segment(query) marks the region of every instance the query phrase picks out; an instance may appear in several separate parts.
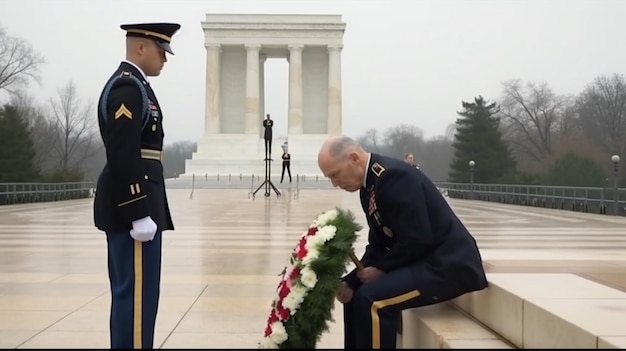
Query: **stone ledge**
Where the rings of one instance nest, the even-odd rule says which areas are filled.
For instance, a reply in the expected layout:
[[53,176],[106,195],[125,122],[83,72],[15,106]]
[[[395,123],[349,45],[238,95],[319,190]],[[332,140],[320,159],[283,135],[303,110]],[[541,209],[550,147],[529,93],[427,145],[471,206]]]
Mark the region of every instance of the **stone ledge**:
[[626,337],[626,297],[626,293],[571,274],[519,274],[493,273],[488,275],[490,286],[485,290],[464,295],[451,302],[519,348],[597,348],[601,345],[617,342],[623,339],[602,339],[606,337]]
[[496,335],[472,319],[449,303],[443,303],[434,305],[411,309],[403,311],[402,348],[438,349],[445,348],[453,348],[464,349],[468,348],[487,349],[511,349],[510,345],[503,341]]

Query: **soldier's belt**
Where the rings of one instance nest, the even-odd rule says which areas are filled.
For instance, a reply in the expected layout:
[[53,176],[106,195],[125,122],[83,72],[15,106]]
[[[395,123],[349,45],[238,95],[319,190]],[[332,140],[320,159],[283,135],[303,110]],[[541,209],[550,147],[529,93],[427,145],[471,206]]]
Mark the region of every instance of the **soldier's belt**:
[[161,161],[162,159],[162,154],[163,154],[161,150],[145,149],[141,149],[141,157],[144,159],[148,159]]

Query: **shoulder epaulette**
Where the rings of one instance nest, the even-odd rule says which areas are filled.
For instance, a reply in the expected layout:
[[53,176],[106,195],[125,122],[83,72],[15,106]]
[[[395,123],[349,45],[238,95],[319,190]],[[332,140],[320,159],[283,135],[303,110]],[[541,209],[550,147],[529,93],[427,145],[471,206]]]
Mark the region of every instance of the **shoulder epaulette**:
[[146,90],[141,81],[129,71],[123,71],[119,76],[115,77],[109,81],[104,90],[101,97],[102,101],[101,108],[101,116],[105,124],[107,120],[107,101],[111,90],[116,82],[117,81],[122,78],[131,78],[131,79],[137,87],[139,89],[142,101],[142,111],[145,111],[142,115],[142,131],[147,124],[149,120],[150,110],[149,103]]
[[378,177],[383,173],[385,172],[385,168],[379,163],[378,162],[374,162],[371,167],[371,171]]

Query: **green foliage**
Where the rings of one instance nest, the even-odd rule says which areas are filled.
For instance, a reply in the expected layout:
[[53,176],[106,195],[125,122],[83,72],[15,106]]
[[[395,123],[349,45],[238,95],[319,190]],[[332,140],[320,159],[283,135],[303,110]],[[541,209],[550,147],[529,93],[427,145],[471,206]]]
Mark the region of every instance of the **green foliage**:
[[592,159],[577,154],[569,151],[556,161],[551,169],[547,173],[546,180],[549,185],[569,186],[592,187],[600,187],[606,185],[606,175],[602,167]]
[[457,113],[461,117],[456,120],[457,130],[453,144],[455,150],[453,160],[450,166],[451,170],[449,176],[451,182],[470,182],[470,173],[469,160],[475,161],[474,173],[474,183],[501,183],[515,174],[515,162],[507,145],[502,138],[499,128],[500,120],[495,115],[500,111],[494,102],[489,104],[480,96],[475,98],[473,103],[462,102],[463,111]]
[[0,182],[33,182],[38,180],[38,171],[34,164],[35,154],[35,150],[31,135],[30,135],[28,123],[13,105],[4,105],[0,110]]
[[504,180],[501,183],[506,184],[532,185],[540,185],[544,184],[545,175],[536,173],[530,173],[520,172],[518,173],[502,179]]
[[340,280],[345,271],[346,266],[350,261],[349,253],[353,251],[353,245],[357,238],[356,233],[361,230],[361,226],[357,223],[351,211],[337,208],[338,216],[327,224],[337,227],[335,237],[323,245],[319,252],[319,256],[311,265],[311,269],[316,273],[318,280],[316,284],[306,297],[295,314],[283,323],[289,338],[279,346],[283,349],[300,348],[314,349],[322,334],[329,329],[328,322],[333,320],[331,311],[340,285]]
[[42,175],[42,181],[45,182],[59,183],[64,182],[79,182],[84,180],[84,173],[77,169],[71,169],[69,170],[62,170]]

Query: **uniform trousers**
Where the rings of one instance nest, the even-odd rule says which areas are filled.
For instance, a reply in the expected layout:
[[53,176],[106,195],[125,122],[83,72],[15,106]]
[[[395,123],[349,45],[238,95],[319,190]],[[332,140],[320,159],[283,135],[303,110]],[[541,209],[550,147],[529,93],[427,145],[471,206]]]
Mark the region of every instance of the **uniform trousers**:
[[112,349],[152,349],[154,340],[154,330],[159,301],[161,268],[162,232],[157,232],[153,240],[146,242],[135,241],[128,232],[107,232],[108,258],[108,265],[110,285],[112,299],[110,315],[110,341]]
[[344,305],[344,349],[395,349],[399,318],[403,309],[428,305],[438,302],[428,291],[426,279],[432,275],[427,275],[422,278],[418,276],[420,269],[413,267],[404,267],[390,272],[371,282],[362,284],[355,290],[351,301]]
[[282,183],[284,178],[285,172],[285,170],[287,170],[289,178],[289,183],[290,181],[291,183],[292,179],[290,168],[290,162],[283,162],[282,165],[281,179],[281,183]]
[[271,155],[272,139],[272,133],[270,132],[265,132],[264,137],[264,141],[266,157],[267,159]]

